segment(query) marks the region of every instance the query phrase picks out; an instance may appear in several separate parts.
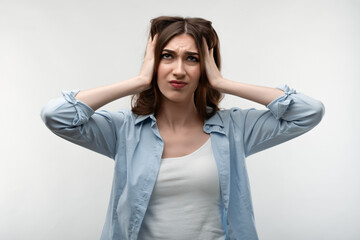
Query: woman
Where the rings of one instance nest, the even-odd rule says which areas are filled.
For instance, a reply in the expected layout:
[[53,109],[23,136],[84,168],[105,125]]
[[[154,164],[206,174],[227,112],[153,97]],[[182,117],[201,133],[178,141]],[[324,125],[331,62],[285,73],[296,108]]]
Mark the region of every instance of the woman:
[[[197,18],[161,17],[152,20],[150,35],[142,68],[139,75],[131,79],[110,85],[89,90],[64,92],[62,97],[51,101],[42,109],[42,117],[47,126],[56,134],[70,141],[115,159],[114,179],[108,211],[101,239],[258,239],[255,227],[248,178],[245,165],[245,157],[298,136],[308,131],[320,122],[324,111],[322,103],[295,91],[286,86],[280,89],[256,86],[224,79],[219,71],[220,67],[219,40],[209,21]],[[222,93],[230,94],[265,105],[270,110],[244,110],[237,108],[226,110],[219,110],[218,105]],[[131,111],[106,112],[96,110],[107,103],[128,95],[133,95],[133,106]]]

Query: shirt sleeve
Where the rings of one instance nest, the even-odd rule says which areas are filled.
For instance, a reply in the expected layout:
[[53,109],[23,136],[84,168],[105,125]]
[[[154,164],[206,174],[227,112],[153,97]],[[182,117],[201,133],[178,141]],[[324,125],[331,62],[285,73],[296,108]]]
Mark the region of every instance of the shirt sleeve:
[[319,101],[300,93],[298,93],[286,85],[279,88],[284,91],[284,95],[281,96],[273,101],[267,106],[268,110],[259,110],[251,109],[245,114],[244,125],[244,146],[246,156],[250,155],[284,142],[303,134],[317,125],[322,119],[324,112],[324,105]]
[[112,113],[102,110],[96,112],[89,106],[75,98],[76,94],[80,91],[62,91],[62,97],[50,100],[41,110],[41,118],[50,130],[57,135],[69,141],[114,159],[117,138],[115,128],[116,130],[116,123],[124,118],[123,113]]

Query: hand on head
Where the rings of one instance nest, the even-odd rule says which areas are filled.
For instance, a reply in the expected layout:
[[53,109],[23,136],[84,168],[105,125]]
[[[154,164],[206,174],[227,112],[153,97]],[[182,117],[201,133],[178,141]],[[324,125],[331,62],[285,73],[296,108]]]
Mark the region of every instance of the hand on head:
[[146,84],[146,89],[150,88],[154,70],[154,63],[155,61],[154,52],[158,35],[156,34],[153,38],[149,37],[147,44],[144,61],[139,75],[145,86]]
[[216,89],[217,89],[219,84],[222,80],[222,76],[215,62],[214,55],[213,50],[214,52],[214,48],[209,49],[208,45],[205,38],[203,36],[204,61],[205,67],[205,69],[210,85]]

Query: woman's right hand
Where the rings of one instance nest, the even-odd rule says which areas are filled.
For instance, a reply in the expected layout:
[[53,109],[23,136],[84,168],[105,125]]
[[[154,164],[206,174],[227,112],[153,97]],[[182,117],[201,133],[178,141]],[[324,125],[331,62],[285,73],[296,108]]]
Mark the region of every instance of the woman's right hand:
[[150,88],[153,75],[155,58],[154,57],[154,50],[157,38],[157,34],[153,39],[149,38],[147,45],[146,52],[143,64],[139,75],[130,79],[112,84],[104,86],[86,90],[82,90],[76,95],[76,99],[81,101],[89,106],[94,110],[95,110],[110,102],[123,97],[139,93],[146,90]]
[[144,60],[139,76],[139,79],[142,81],[144,88],[143,90],[148,90],[151,86],[151,82],[153,77],[154,67],[155,58],[154,53],[158,35],[156,34],[152,40],[150,36],[147,43],[147,45]]

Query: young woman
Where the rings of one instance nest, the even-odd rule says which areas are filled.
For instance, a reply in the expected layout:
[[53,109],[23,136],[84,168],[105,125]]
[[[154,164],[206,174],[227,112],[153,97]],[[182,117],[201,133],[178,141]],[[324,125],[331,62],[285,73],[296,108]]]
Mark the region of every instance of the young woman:
[[[324,111],[322,103],[295,91],[286,86],[278,89],[251,85],[224,79],[220,72],[219,39],[209,21],[198,18],[160,17],[152,20],[150,35],[142,68],[138,76],[115,84],[88,90],[64,92],[62,97],[50,101],[42,110],[42,119],[54,133],[70,141],[115,159],[114,179],[108,211],[101,239],[139,239],[144,240],[157,239],[244,239],[249,240],[258,239],[255,227],[248,178],[245,165],[245,157],[298,136],[308,131],[320,122]],[[219,110],[218,105],[223,93],[235,95],[267,106],[269,110],[239,109]],[[133,103],[132,110],[112,112],[97,109],[110,102],[128,95],[133,95]]]

